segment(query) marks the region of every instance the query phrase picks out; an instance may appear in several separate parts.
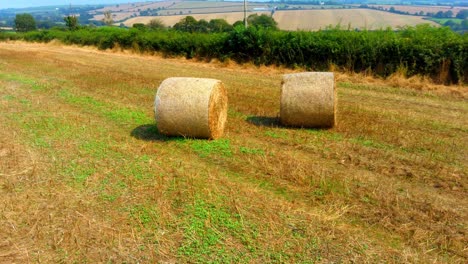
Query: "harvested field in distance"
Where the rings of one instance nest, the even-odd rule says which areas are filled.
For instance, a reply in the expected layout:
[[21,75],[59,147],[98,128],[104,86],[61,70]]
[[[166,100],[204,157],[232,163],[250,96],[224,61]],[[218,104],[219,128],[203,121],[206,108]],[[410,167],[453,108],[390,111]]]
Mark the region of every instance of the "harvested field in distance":
[[150,9],[165,8],[171,7],[180,2],[181,1],[163,1],[161,2],[148,2],[150,3],[145,2],[129,4],[110,5],[103,8],[94,10],[96,12],[103,12],[107,11],[116,12],[137,12],[146,10]]
[[[390,86],[384,82],[370,83],[351,82],[340,75],[337,79],[338,98],[337,123],[333,129],[290,129],[278,125],[281,74],[294,71],[277,68],[202,62],[129,54],[116,51],[104,52],[89,48],[16,42],[1,42],[0,48],[0,262],[11,263],[108,263],[189,263],[225,262],[242,263],[351,263],[466,263],[468,208],[468,101],[457,92],[468,90],[466,86],[440,87],[440,93]],[[154,119],[153,106],[154,94],[162,79],[187,76],[219,79],[224,83],[229,95],[228,120],[223,138],[213,141],[165,137],[158,132]]]
[[468,7],[453,7],[453,8],[446,6],[418,6],[398,5],[368,5],[375,8],[379,8],[380,7],[388,10],[392,7],[393,7],[398,11],[408,12],[411,14],[419,13],[421,10],[425,14],[429,12],[434,14],[440,11],[444,12],[448,11],[452,11],[454,16],[459,12],[464,9],[468,9]]
[[[412,26],[425,23],[433,25],[438,25],[434,22],[425,20],[421,17],[402,15],[381,11],[365,9],[340,9],[336,10],[308,10],[276,11],[273,17],[278,23],[280,29],[287,30],[317,30],[326,28],[328,26],[335,26],[339,24],[346,28],[350,25],[352,29],[356,28],[361,29],[378,29],[390,27],[395,28],[407,25]],[[172,26],[188,15],[181,15],[177,16],[138,17],[128,19],[123,23],[127,26],[131,26],[136,23],[147,23],[152,19],[156,18],[161,20],[166,26]],[[227,20],[230,24],[243,19],[243,12],[235,12],[233,13],[205,14],[193,14],[192,16],[198,20],[203,19],[208,20],[216,18],[221,18]],[[264,13],[269,15],[269,12],[253,12],[260,14]]]
[[[188,15],[199,14],[220,13],[239,12],[243,11],[243,2],[228,2],[214,1],[210,2],[206,1],[187,1],[183,2],[177,1],[163,1],[165,2],[147,3],[135,3],[135,6],[129,5],[119,5],[118,7],[114,5],[92,11],[91,14],[95,14],[94,19],[100,21],[103,17],[102,12],[107,11],[111,11],[114,16],[114,20],[118,21],[129,18],[133,15],[138,16],[144,11],[157,10],[158,16],[165,16],[184,15],[184,17]],[[267,8],[268,4],[256,3],[251,3],[247,6],[251,11],[255,8]]]
[[[167,16],[145,17],[139,17],[131,18],[123,22],[127,26],[131,27],[134,23],[141,23],[146,24],[153,19],[158,19],[162,21],[166,26],[172,26],[188,15],[175,15],[173,16]],[[233,12],[229,13],[224,13],[202,14],[191,14],[196,20],[204,19],[208,21],[212,19],[219,19],[217,18],[225,19],[228,23],[232,24],[237,21],[243,20],[243,12]],[[254,12],[260,15],[263,12]],[[268,14],[271,12],[264,12],[263,13]],[[247,13],[250,15],[255,13]]]
[[152,9],[163,8],[168,8],[178,3],[180,1],[162,1],[164,2],[144,3],[146,2],[140,3],[128,4],[110,5],[103,8],[94,10],[88,13],[94,15],[93,19],[99,21],[103,19],[104,17],[102,13],[106,11],[111,11],[113,15],[113,20],[118,21],[123,20],[129,18],[133,15],[134,16],[139,16],[141,11]]
[[[137,16],[138,15],[137,13],[129,12],[119,12],[117,13],[112,13],[112,17],[114,21],[119,21],[124,20],[130,18],[133,14],[133,16]],[[100,14],[101,15],[94,15],[93,19],[97,21],[101,21],[104,19],[104,15]]]
[[401,15],[380,11],[364,9],[342,9],[338,10],[309,10],[287,11],[280,11],[275,13],[273,17],[278,23],[280,28],[286,30],[314,30],[323,29],[330,25],[334,26],[339,24],[345,28],[349,25],[351,29],[367,29],[371,30],[382,29],[389,27],[393,28],[402,27],[406,25],[411,26],[428,23],[428,24],[437,25],[435,22],[424,20],[420,17]]

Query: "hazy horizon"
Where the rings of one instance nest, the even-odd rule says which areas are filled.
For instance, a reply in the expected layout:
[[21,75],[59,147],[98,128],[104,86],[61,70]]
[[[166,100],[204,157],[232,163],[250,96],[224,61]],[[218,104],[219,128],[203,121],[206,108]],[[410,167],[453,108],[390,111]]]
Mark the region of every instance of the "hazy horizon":
[[[0,9],[15,8],[23,8],[43,6],[67,5],[91,5],[112,4],[138,2],[147,2],[144,0],[18,0],[14,1],[8,0],[0,0]],[[159,0],[154,0],[157,1]]]

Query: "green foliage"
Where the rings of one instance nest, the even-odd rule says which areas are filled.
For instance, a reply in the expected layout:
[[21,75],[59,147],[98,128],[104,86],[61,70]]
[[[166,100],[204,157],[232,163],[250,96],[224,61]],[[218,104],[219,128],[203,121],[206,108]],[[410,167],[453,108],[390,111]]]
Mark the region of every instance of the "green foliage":
[[64,19],[65,23],[69,30],[74,30],[78,29],[78,20],[76,16],[69,16],[71,15],[64,17]]
[[176,30],[184,32],[197,32],[198,28],[198,22],[195,18],[191,16],[187,16],[174,25],[173,28]]
[[256,14],[251,14],[247,19],[248,25],[251,26],[259,28],[267,29],[272,30],[278,30],[277,23],[272,17],[264,14],[262,14],[259,16]]
[[[173,30],[143,30],[112,27],[90,28],[83,28],[73,31],[67,31],[56,29],[15,34],[7,33],[0,33],[0,40],[13,39],[47,42],[53,39],[57,39],[67,44],[90,45],[103,49],[113,48],[117,43],[119,47],[139,51],[160,52],[166,56],[181,56],[208,60],[214,58],[221,60],[230,59],[240,63],[252,62],[258,65],[281,65],[289,67],[301,67],[311,70],[328,70],[331,64],[349,71],[359,72],[366,71],[384,77],[404,68],[407,77],[419,74],[428,76],[445,83],[463,83],[468,69],[468,34],[460,35],[447,28],[438,28],[427,25],[403,28],[399,31],[388,30],[366,31],[350,31],[337,28],[313,32],[290,32],[269,30],[262,27],[251,26],[247,28],[241,26],[235,27],[228,32],[207,34],[202,33],[197,21],[192,17],[187,17]],[[205,22],[208,31],[215,31],[215,25],[221,25],[225,22]],[[443,75],[444,79],[439,78]]]
[[154,30],[159,30],[166,29],[166,27],[163,22],[159,19],[152,19],[147,25],[148,28]]
[[193,32],[203,33],[214,32],[212,33],[229,32],[234,28],[226,20],[222,19],[213,19],[209,21],[202,19],[198,21],[192,16],[187,16],[174,25],[173,27],[176,31],[195,33]]
[[139,30],[144,30],[146,29],[146,25],[142,23],[134,23],[132,27]]
[[32,15],[28,14],[24,13],[26,14],[17,14],[15,19],[14,22],[16,31],[20,32],[24,32],[33,31],[37,29],[36,24],[36,22]]
[[456,18],[463,19],[467,19],[468,17],[468,9],[465,9],[461,10],[457,13]]
[[233,28],[233,26],[229,24],[226,20],[222,19],[213,19],[209,21],[209,25],[208,26],[211,32],[228,32],[232,30]]
[[104,15],[103,21],[107,26],[111,26],[113,23],[114,22],[112,14],[110,10],[108,10],[103,13]]

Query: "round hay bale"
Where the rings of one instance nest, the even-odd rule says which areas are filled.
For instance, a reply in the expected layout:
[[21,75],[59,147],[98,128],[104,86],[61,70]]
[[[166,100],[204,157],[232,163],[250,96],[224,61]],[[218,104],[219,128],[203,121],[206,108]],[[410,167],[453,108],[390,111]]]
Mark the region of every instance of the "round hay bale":
[[283,125],[301,127],[332,127],[335,125],[336,103],[336,96],[334,76],[333,72],[302,72],[304,73],[287,74],[283,75],[280,108],[280,121]]
[[164,80],[158,88],[155,99],[155,116],[158,129],[161,134],[176,136],[215,139],[221,137],[223,133],[227,117],[227,93],[222,82],[218,80],[203,78],[173,77]]

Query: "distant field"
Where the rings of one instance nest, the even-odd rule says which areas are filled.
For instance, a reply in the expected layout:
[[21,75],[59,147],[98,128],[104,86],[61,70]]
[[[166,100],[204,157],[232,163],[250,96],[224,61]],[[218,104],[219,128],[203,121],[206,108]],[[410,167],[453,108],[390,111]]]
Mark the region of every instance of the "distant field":
[[114,21],[118,21],[123,20],[129,18],[133,15],[134,16],[139,16],[141,11],[147,11],[145,10],[168,8],[173,5],[178,3],[180,1],[165,1],[161,2],[148,2],[128,4],[113,5],[107,6],[103,8],[94,10],[90,14],[94,15],[94,20],[102,20],[104,16],[101,14],[106,11],[110,11],[113,15]]
[[144,2],[140,3],[126,4],[110,5],[100,9],[94,10],[97,12],[111,11],[112,12],[135,12],[147,10],[147,9],[166,8],[180,2],[179,0],[175,0],[177,1],[173,1],[151,2]]
[[[132,15],[137,17],[138,13],[130,12],[119,12],[117,13],[112,13],[112,17],[114,21],[119,21],[124,20],[130,18]],[[104,19],[104,14],[94,15],[93,19],[97,21],[100,21]]]
[[434,13],[441,11],[445,12],[449,10],[453,12],[454,16],[461,10],[466,9],[468,9],[467,7],[453,7],[453,8],[446,6],[417,6],[397,5],[370,5],[368,6],[377,7],[381,7],[388,10],[392,7],[393,7],[398,11],[408,12],[411,14],[418,13],[423,10],[424,14],[425,14],[429,12]]
[[[310,10],[278,11],[273,16],[278,23],[280,28],[286,30],[315,30],[322,29],[330,25],[334,26],[340,24],[346,28],[349,24],[351,28],[368,29],[377,29],[389,27],[395,28],[407,25],[413,26],[419,24],[428,23],[434,25],[438,25],[434,22],[425,20],[420,17],[401,15],[381,11],[366,9],[341,9],[337,10]],[[131,26],[135,23],[148,23],[151,19],[158,18],[167,26],[172,26],[187,15],[180,15],[178,16],[139,17],[128,19],[123,23],[127,26]],[[232,12],[234,13],[204,14],[193,15],[197,20],[202,19],[209,20],[215,18],[221,18],[226,19],[230,24],[243,19],[243,12]],[[270,12],[262,12],[268,14]]]
[[[164,1],[166,2],[146,3],[139,3],[123,5],[114,5],[93,11],[92,14],[95,14],[94,19],[97,20],[102,20],[103,18],[102,12],[107,11],[112,11],[115,21],[119,21],[136,16],[140,16],[142,11],[148,11],[157,12],[159,16],[189,15],[196,14],[223,13],[243,11],[243,2],[220,2],[192,1],[188,2],[170,1]],[[248,10],[252,10],[255,8],[263,8],[267,9],[269,8],[267,4],[255,3],[256,4],[250,3],[248,6]]]
[[[427,23],[436,25],[436,23],[424,20],[420,17],[407,16],[369,9],[342,9],[337,6],[302,5],[289,5],[288,8],[300,8],[304,10],[279,10],[273,15],[280,28],[286,30],[317,30],[332,25],[340,24],[347,27],[362,29],[376,29],[390,27],[395,28],[407,25],[413,26],[418,24]],[[243,19],[243,2],[202,1],[165,1],[163,2],[146,2],[129,4],[114,5],[92,11],[95,20],[103,20],[103,11],[111,11],[116,25],[122,22],[127,26],[131,26],[135,23],[147,23],[156,17],[160,19],[168,26],[172,26],[186,16],[190,15],[198,19],[205,19],[222,18],[232,23]],[[274,5],[267,3],[247,3],[249,14],[256,13],[263,13],[270,14],[269,10],[275,6],[286,8],[285,4]],[[399,10],[414,13],[419,11],[428,12],[447,11],[449,7],[392,6]],[[461,8],[456,7],[450,10],[456,14]],[[390,5],[374,5],[387,9],[391,7]],[[265,10],[254,10],[260,8]]]
[[315,30],[322,29],[330,25],[334,26],[340,24],[345,27],[363,29],[377,29],[390,27],[393,28],[401,27],[407,25],[413,26],[419,24],[427,23],[435,25],[437,24],[435,23],[424,20],[420,17],[416,17],[394,14],[380,11],[364,9],[342,9],[338,10],[308,10],[288,11],[276,12],[274,15],[275,20],[278,22],[281,29],[290,30]]
[[[151,20],[156,18],[161,20],[166,26],[172,26],[183,18],[189,15],[187,14],[185,15],[166,16],[146,17],[137,17],[128,19],[123,23],[127,26],[131,26],[136,23],[142,23],[146,24]],[[243,20],[243,12],[233,12],[229,13],[224,13],[202,14],[189,14],[198,20],[203,19],[208,20],[215,19],[219,18],[224,19],[229,22],[228,23],[232,24],[237,21]],[[260,12],[255,12],[258,14],[263,14]],[[270,14],[270,12],[262,12],[265,13]],[[248,15],[253,14],[251,11]]]

